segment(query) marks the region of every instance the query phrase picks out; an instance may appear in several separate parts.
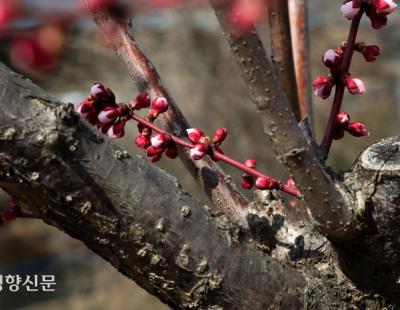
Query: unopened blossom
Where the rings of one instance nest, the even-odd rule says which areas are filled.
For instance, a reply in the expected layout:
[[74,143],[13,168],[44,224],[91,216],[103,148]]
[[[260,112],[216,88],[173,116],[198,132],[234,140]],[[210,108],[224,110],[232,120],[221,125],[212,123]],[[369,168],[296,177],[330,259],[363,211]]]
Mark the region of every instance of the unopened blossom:
[[140,109],[149,107],[151,103],[151,99],[148,93],[144,92],[145,93],[140,93],[131,104],[132,108],[138,110]]
[[346,0],[341,7],[341,15],[350,20],[351,20],[358,14],[361,8],[361,4],[359,0]]
[[111,107],[106,107],[104,110],[99,113],[98,118],[99,122],[103,124],[105,124],[113,122],[121,115],[121,113],[120,109]]
[[323,57],[323,62],[328,68],[336,70],[339,69],[340,66],[342,61],[343,55],[343,51],[341,48],[338,48],[334,49],[330,49],[327,51],[325,53]]
[[255,159],[247,159],[244,163],[245,166],[253,169],[256,168],[257,162]]
[[334,130],[333,135],[333,139],[335,140],[339,140],[343,138],[345,133],[345,130],[344,129],[339,127],[335,127]]
[[366,89],[364,84],[363,81],[357,78],[354,78],[350,76],[347,76],[343,81],[350,94],[354,95],[358,95],[362,94],[366,92]]
[[254,177],[247,175],[243,175],[242,177],[242,181],[241,185],[243,189],[249,189],[253,188],[254,184]]
[[259,176],[256,180],[256,188],[260,190],[269,190],[273,189],[277,186],[277,182],[274,180],[270,178],[260,177]]
[[330,95],[334,86],[334,81],[332,77],[330,76],[318,76],[313,82],[313,87],[315,95],[324,99],[328,98]]
[[153,146],[151,146],[146,149],[146,153],[147,157],[149,160],[150,161],[154,163],[154,162],[158,162],[161,159],[163,151],[160,149]]
[[207,152],[209,148],[207,145],[201,143],[196,145],[190,150],[190,155],[193,159],[198,160],[202,159]]
[[165,150],[165,155],[170,158],[173,159],[175,159],[178,155],[179,154],[178,149],[175,143],[170,143],[166,149]]
[[368,131],[366,126],[365,123],[361,122],[352,122],[354,123],[350,123],[347,129],[348,132],[355,137],[358,137],[369,136],[369,131]]
[[377,13],[386,15],[390,14],[396,10],[397,6],[397,4],[392,0],[374,0],[373,3],[374,6]]
[[124,136],[125,132],[125,121],[121,120],[113,124],[109,127],[107,131],[107,135],[112,138],[120,138]]
[[191,129],[187,129],[186,131],[188,135],[189,140],[194,143],[196,144],[200,142],[201,139],[205,137],[205,135],[201,129],[199,128],[189,128]]
[[228,129],[224,128],[218,128],[216,131],[215,135],[213,139],[213,143],[217,145],[220,145],[226,138],[228,134]]
[[151,104],[152,106],[152,112],[157,115],[161,113],[163,113],[168,110],[169,104],[166,98],[164,97],[155,97],[152,102]]
[[355,50],[360,52],[364,57],[367,62],[371,62],[375,61],[380,54],[380,48],[376,45],[367,45],[364,43],[359,43],[355,45]]
[[170,135],[165,133],[160,133],[153,135],[151,138],[151,145],[154,147],[161,149],[165,149],[167,146],[172,140]]
[[349,126],[350,119],[350,115],[346,112],[341,112],[337,115],[336,119],[336,123],[339,127],[343,128],[347,128],[348,124]]
[[146,149],[151,145],[151,141],[149,136],[141,134],[139,134],[135,139],[135,144],[139,147],[145,149]]
[[110,89],[106,88],[106,86],[100,83],[94,83],[92,87],[91,88],[90,93],[91,97],[95,100],[104,101],[113,101],[115,100],[115,96]]

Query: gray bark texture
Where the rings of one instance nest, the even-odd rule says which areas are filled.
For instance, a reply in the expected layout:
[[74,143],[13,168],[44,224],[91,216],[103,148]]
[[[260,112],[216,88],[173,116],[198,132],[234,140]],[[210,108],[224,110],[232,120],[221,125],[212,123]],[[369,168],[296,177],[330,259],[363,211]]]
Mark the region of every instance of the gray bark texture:
[[358,309],[396,308],[399,304],[400,254],[399,221],[400,211],[400,136],[383,140],[365,150],[356,162],[352,171],[343,176],[341,184],[351,198],[346,208],[356,216],[357,238],[332,243],[313,228],[314,224],[301,214],[287,207],[285,201],[273,192],[256,193],[256,198],[247,211],[247,225],[241,226],[198,202],[182,190],[175,178],[138,156],[129,154],[116,146],[83,121],[75,112],[72,104],[64,104],[1,64],[0,69],[0,108],[0,187],[20,200],[21,204],[49,224],[84,242],[86,246],[111,263],[114,267],[174,309]]

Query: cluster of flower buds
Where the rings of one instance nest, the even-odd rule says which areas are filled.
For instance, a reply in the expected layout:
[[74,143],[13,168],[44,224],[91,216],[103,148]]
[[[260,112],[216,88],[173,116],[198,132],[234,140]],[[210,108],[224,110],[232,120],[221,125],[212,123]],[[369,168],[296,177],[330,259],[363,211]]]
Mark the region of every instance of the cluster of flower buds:
[[394,0],[345,0],[341,8],[341,12],[344,17],[351,20],[359,13],[362,7],[364,8],[366,15],[370,18],[372,26],[375,30],[381,28],[387,24],[387,16],[395,11],[397,7],[397,5]]
[[190,151],[190,155],[193,159],[198,160],[202,159],[206,154],[210,156],[213,160],[217,160],[213,156],[213,151],[216,150],[223,153],[220,147],[222,143],[226,138],[228,134],[228,130],[225,128],[220,128],[216,130],[215,134],[213,139],[211,141],[210,137],[206,136],[200,128],[191,128],[186,130],[189,140],[194,143],[194,147]]
[[[251,189],[255,186],[257,189],[262,190],[270,190],[279,188],[279,183],[275,180],[271,178],[267,177],[258,177],[256,178],[246,173],[242,177],[242,188],[247,189]],[[247,159],[244,163],[245,166],[251,169],[255,169],[257,164],[256,160],[252,159]]]
[[360,137],[367,136],[370,134],[369,133],[365,124],[366,123],[360,122],[350,122],[350,115],[346,112],[341,112],[337,115],[335,127],[334,138],[336,140],[342,139],[344,136],[345,131],[346,131],[350,134],[355,137]]

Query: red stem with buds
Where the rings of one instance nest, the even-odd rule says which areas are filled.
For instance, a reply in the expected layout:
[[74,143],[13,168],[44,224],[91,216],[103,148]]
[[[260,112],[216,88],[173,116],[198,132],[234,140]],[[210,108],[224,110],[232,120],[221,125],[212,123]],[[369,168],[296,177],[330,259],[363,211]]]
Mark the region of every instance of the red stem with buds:
[[349,70],[354,50],[357,35],[361,19],[364,12],[363,6],[359,12],[352,21],[346,46],[343,57],[343,61],[340,68],[339,78],[335,82],[336,84],[334,100],[331,110],[328,122],[323,139],[321,143],[321,146],[325,153],[325,160],[328,156],[329,152],[333,140],[335,129],[335,125],[337,116],[340,112],[344,96],[345,86],[341,78],[342,75],[347,73]]

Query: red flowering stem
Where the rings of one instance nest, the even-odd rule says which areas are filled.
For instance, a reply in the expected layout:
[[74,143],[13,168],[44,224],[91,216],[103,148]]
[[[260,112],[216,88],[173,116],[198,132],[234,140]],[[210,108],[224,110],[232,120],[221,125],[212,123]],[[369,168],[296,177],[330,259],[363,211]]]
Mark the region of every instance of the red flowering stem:
[[[213,155],[215,159],[220,160],[247,173],[248,174],[257,177],[272,179],[270,176],[265,175],[254,169],[250,168],[246,166],[242,163],[235,160],[227,156],[216,150],[214,150]],[[182,146],[186,148],[191,148],[195,147],[195,145],[187,141],[175,136],[168,133],[160,128],[154,124],[143,119],[134,113],[131,118],[139,123],[144,125],[155,131],[155,132],[169,134],[175,143]],[[279,189],[291,195],[296,197],[300,197],[301,195],[298,190],[281,182],[277,181],[279,184]]]
[[357,35],[361,19],[364,13],[364,9],[362,6],[359,12],[352,21],[346,46],[343,57],[343,59],[338,76],[335,82],[336,86],[334,99],[325,133],[322,141],[321,146],[325,153],[325,159],[327,159],[329,152],[333,139],[335,128],[336,117],[340,112],[344,96],[345,86],[341,79],[341,76],[349,71],[350,66],[354,50]]

